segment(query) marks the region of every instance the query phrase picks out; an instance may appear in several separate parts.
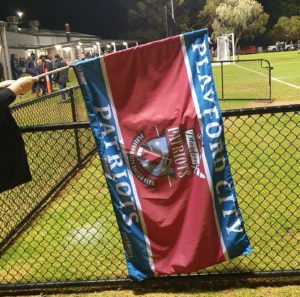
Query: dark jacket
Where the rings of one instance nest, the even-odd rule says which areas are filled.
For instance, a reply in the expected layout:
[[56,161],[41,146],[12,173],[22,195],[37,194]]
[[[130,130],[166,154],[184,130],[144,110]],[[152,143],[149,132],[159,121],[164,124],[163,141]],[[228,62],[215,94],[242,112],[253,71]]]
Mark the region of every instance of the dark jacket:
[[[66,84],[68,80],[68,70],[65,70],[55,73],[53,79],[56,83],[61,84]],[[61,59],[63,58],[59,58],[55,60],[54,65],[54,69],[61,68],[67,66],[67,64]]]
[[4,89],[0,89],[0,193],[31,180],[31,176],[27,160],[27,157],[22,137],[18,127],[10,112],[8,106],[15,98],[14,93],[10,89],[6,88]]
[[19,62],[15,54],[12,54],[11,57],[11,61],[10,59],[11,66],[12,76],[14,80],[18,80],[16,79],[20,78],[21,74],[22,70],[21,72],[21,67],[19,66]]
[[30,59],[27,60],[26,72],[30,74],[31,76],[35,76],[38,75],[37,67],[37,63],[36,63],[35,59],[30,58]]

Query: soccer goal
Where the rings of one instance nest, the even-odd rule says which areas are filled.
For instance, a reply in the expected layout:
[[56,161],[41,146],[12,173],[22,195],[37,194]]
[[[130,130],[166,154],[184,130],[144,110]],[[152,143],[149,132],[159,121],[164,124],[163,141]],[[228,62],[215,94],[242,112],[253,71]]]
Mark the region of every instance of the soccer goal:
[[234,37],[234,33],[229,33],[231,34],[223,34],[222,36],[218,36],[217,39],[217,59],[220,61],[235,60],[235,54]]

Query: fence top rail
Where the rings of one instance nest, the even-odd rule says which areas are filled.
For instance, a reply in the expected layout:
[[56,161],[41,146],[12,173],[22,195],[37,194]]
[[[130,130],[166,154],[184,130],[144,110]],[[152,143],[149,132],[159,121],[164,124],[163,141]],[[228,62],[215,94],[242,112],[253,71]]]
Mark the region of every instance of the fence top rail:
[[23,126],[19,127],[19,128],[22,133],[33,132],[43,132],[48,131],[67,130],[84,128],[88,128],[90,127],[90,123],[88,122],[71,122],[73,123],[54,124],[45,125],[27,126]]
[[[300,104],[295,104],[293,105],[284,105],[276,106],[260,107],[252,108],[238,109],[228,110],[222,111],[222,117],[229,117],[249,115],[269,114],[289,112],[300,111]],[[32,132],[55,131],[60,130],[65,130],[85,128],[90,128],[90,122],[72,122],[74,123],[52,124],[45,125],[27,126],[21,126],[19,130],[23,133]]]
[[274,106],[256,107],[252,108],[238,109],[228,110],[222,111],[222,116],[224,117],[237,116],[249,115],[260,114],[270,114],[287,112],[300,111],[300,104],[294,104],[292,105],[282,105]]
[[50,94],[49,94],[32,99],[25,102],[21,102],[12,106],[10,109],[13,111],[29,106],[34,104],[42,102],[56,96],[60,96],[63,93],[67,92],[71,90],[75,90],[81,88],[78,86],[73,86],[71,87],[67,87],[66,89],[53,92]]
[[269,60],[263,59],[235,59],[233,60],[223,60],[219,61],[215,60],[210,62],[213,63],[226,63],[243,62],[261,62],[263,61],[267,63],[268,64],[270,64]]

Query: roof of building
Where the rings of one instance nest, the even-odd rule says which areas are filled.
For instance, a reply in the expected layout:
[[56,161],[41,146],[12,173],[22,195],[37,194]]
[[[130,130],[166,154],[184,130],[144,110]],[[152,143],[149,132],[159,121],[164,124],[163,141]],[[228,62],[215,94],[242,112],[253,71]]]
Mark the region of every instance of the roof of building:
[[[19,28],[18,31],[19,34],[24,34],[38,36],[62,36],[60,37],[66,36],[66,32],[62,30],[55,30],[43,29]],[[81,33],[76,32],[72,32],[70,33],[73,37],[86,38],[95,38],[100,39],[100,37],[99,36]],[[6,28],[7,32],[15,32],[17,31],[13,28],[8,27]]]
[[[136,40],[119,40],[101,39],[101,37],[94,35],[87,34],[75,32],[70,32],[71,41],[61,42],[58,44],[65,47],[72,46],[76,46],[79,42],[86,46],[92,45],[99,41],[103,47],[108,44],[112,44],[113,42],[117,45],[121,45],[125,42],[132,44],[136,43]],[[37,36],[44,36],[49,37],[53,36],[58,37],[66,37],[66,32],[62,30],[53,30],[43,29],[19,28],[17,32],[14,28],[7,27],[6,29],[8,33],[9,32],[13,33]],[[14,45],[10,45],[11,48],[26,49],[30,48],[31,49],[46,49],[55,47],[57,44],[41,44],[37,45],[27,44],[18,44]]]

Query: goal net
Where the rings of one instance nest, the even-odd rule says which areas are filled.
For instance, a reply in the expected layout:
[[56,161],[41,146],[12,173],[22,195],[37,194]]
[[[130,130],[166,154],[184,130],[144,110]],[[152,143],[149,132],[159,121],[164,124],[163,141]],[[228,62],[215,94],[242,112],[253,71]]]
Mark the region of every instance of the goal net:
[[233,60],[235,59],[234,40],[234,33],[229,33],[231,34],[223,34],[222,36],[218,36],[217,39],[217,57],[219,61]]

